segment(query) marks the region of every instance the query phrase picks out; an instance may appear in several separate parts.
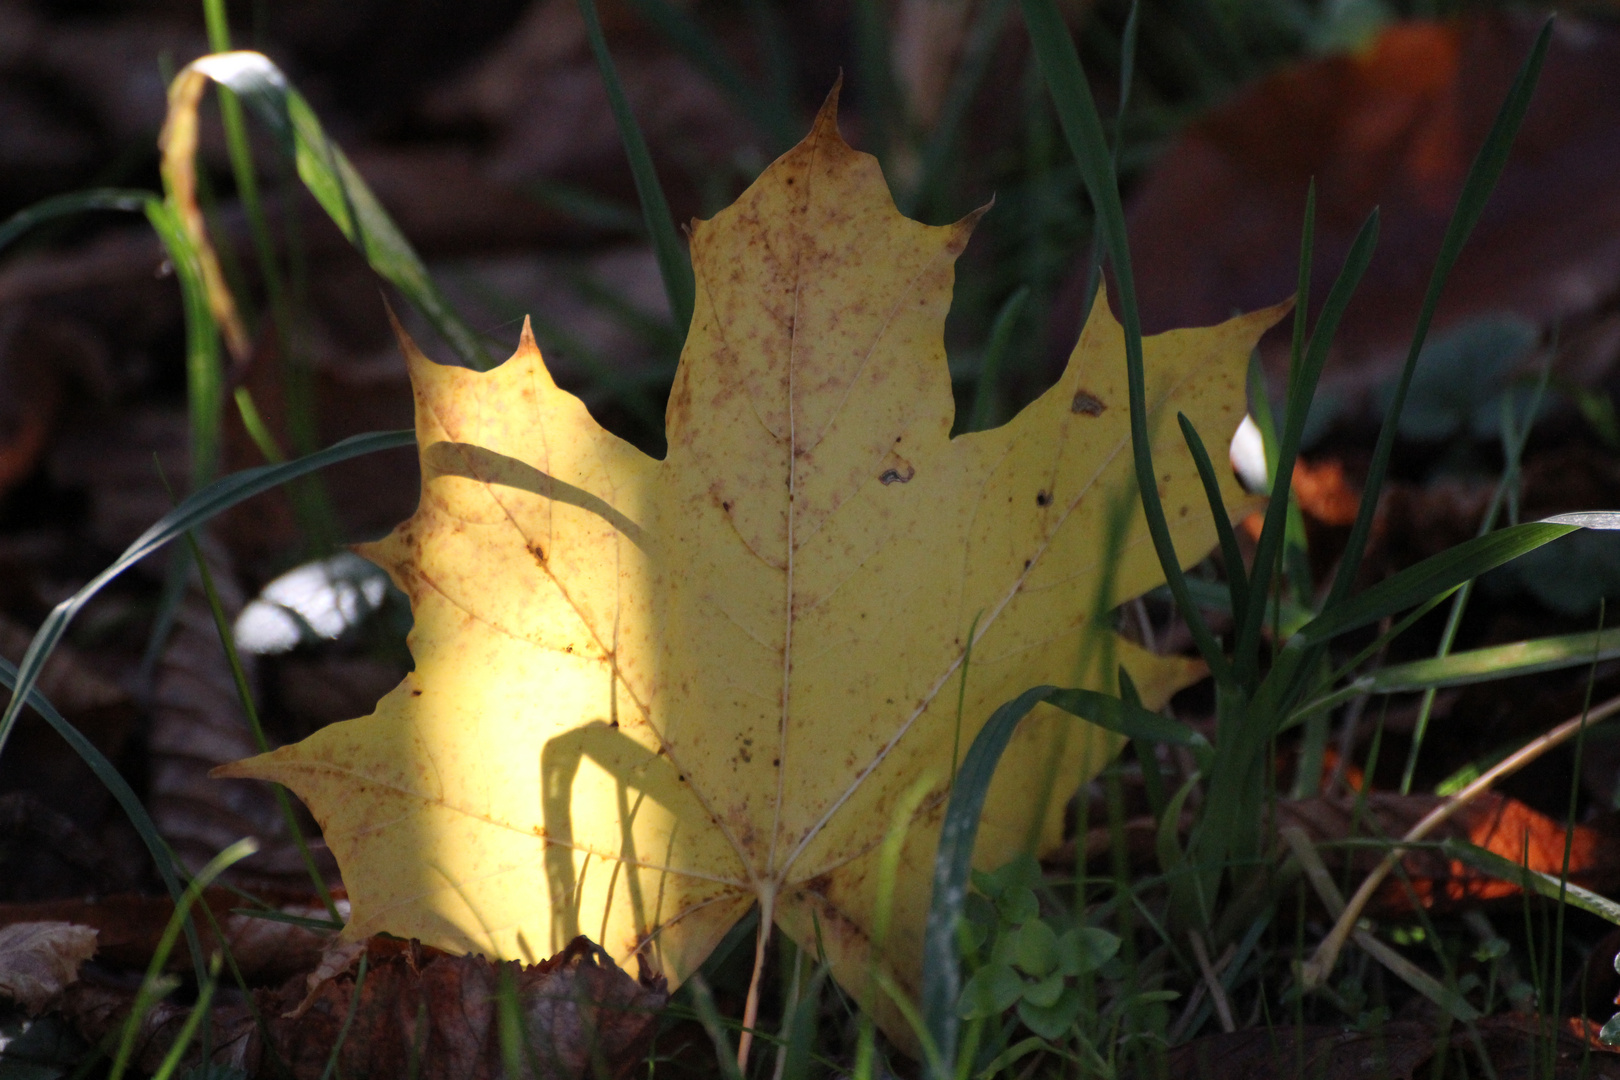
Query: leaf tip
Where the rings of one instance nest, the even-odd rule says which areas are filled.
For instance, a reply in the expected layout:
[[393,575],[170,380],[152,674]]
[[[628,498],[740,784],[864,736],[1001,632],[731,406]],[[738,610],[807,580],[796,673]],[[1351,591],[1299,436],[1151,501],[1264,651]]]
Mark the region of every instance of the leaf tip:
[[838,128],[838,110],[843,78],[841,68],[836,77],[833,85],[818,112],[812,127],[811,138],[829,134],[840,141],[844,141]]

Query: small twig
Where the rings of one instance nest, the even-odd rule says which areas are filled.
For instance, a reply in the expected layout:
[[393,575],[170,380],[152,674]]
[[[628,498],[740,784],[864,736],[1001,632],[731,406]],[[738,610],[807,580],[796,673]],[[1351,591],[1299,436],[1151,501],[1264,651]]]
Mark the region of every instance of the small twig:
[[[1234,1033],[1236,1027],[1228,998],[1215,970],[1211,965],[1203,939],[1197,930],[1187,932],[1193,952],[1209,994],[1223,1032]],[[1227,958],[1223,956],[1223,963]]]
[[1511,774],[1577,734],[1586,726],[1604,720],[1620,711],[1620,697],[1615,697],[1590,710],[1581,713],[1529,743],[1485,772],[1455,796],[1434,809],[1409,830],[1402,839],[1364,880],[1310,960],[1302,966],[1300,978],[1304,990],[1314,989],[1322,984],[1335,965],[1340,952],[1373,894],[1406,853],[1404,846],[1422,839],[1501,778]]

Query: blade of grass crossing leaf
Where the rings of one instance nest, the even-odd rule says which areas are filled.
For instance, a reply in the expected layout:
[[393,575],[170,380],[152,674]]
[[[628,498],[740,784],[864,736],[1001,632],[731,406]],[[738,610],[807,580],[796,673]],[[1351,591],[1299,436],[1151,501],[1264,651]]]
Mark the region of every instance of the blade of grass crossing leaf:
[[653,165],[649,148],[626,98],[603,33],[594,0],[578,0],[589,44],[606,88],[610,106],[629,160],[634,181],[676,326],[684,339],[690,325],[695,299],[695,279],[689,259],[681,244],[668,204]]
[[778,1080],[808,1080],[812,1063],[815,1059],[816,1028],[829,969],[823,966],[815,973],[793,1009],[786,1026],[786,1041]]
[[[26,702],[76,752],[123,810],[145,846],[172,901],[178,904],[183,894],[178,868],[172,854],[138,796],[112,763],[62,715],[36,687],[26,690]],[[206,959],[194,926],[188,923],[185,929],[197,976],[201,980],[206,970]],[[14,692],[20,682],[17,668],[0,656],[0,685]],[[22,700],[22,695],[14,695],[14,701]]]
[[1060,124],[1075,155],[1106,241],[1116,278],[1125,339],[1133,456],[1138,486],[1148,530],[1169,587],[1198,648],[1219,683],[1231,683],[1232,673],[1225,655],[1190,598],[1158,493],[1153,464],[1146,404],[1141,325],[1136,298],[1123,211],[1101,123],[1069,31],[1052,0],[1020,0],[1038,63],[1053,98]]
[[1180,723],[1096,691],[1037,686],[999,707],[981,729],[958,768],[942,827],[935,863],[931,905],[926,922],[921,1001],[922,1032],[944,1062],[954,1062],[960,1023],[956,1005],[961,993],[961,976],[955,930],[962,916],[970,865],[982,810],[996,768],[1020,721],[1038,704],[1045,701],[1076,716],[1127,737],[1163,741],[1199,748],[1207,746],[1200,735]]
[[249,498],[327,466],[383,450],[414,445],[414,431],[372,432],[352,437],[322,451],[282,464],[262,466],[228,475],[191,494],[139,536],[112,564],[52,610],[36,633],[16,670],[19,689],[0,717],[0,754],[2,754],[23,702],[34,687],[48,657],[79,610],[105,586],[136,563],[160,549],[179,536]]
[[985,430],[999,421],[1001,408],[1000,395],[1001,372],[1014,335],[1028,303],[1030,292],[1028,285],[1022,285],[1004,302],[993,323],[976,383],[974,396],[969,413],[967,431]]
[[[890,825],[879,850],[877,892],[872,935],[872,949],[867,978],[876,992],[878,963],[887,942],[901,855],[917,809],[938,781],[938,775],[930,772],[917,778],[897,802],[891,816]],[[859,1025],[855,1074],[859,1076],[870,1076],[875,1052],[875,1000],[864,1002]]]
[[1053,688],[1044,686],[1030,689],[997,709],[978,734],[958,768],[937,848],[931,904],[925,932],[922,1010],[928,1033],[946,1062],[955,1058],[960,1021],[957,1006],[962,990],[956,931],[965,902],[968,872],[981,814],[995,768],[1018,724]]
[[1248,600],[1247,578],[1242,557],[1219,488],[1219,480],[1202,440],[1186,414],[1178,412],[1177,419],[1198,471],[1217,531],[1219,546],[1226,569],[1234,621],[1240,625],[1244,623]]
[[[1115,138],[1110,150],[1110,167],[1116,186],[1124,134],[1124,123],[1134,77],[1135,54],[1139,23],[1140,5],[1138,0],[1132,0],[1120,43],[1120,70],[1119,103],[1116,115]],[[1080,325],[1084,326],[1089,320],[1091,308],[1101,283],[1105,231],[1094,220],[1083,298]]]
[[[263,123],[312,195],[375,271],[403,293],[467,365],[481,371],[495,366],[479,338],[456,314],[429,277],[417,254],[341,150],[328,138],[312,110],[275,65],[260,53],[240,51],[206,56],[184,68],[176,80],[208,78],[230,89]],[[188,156],[182,166],[193,168]]]
[[0,224],[0,251],[35,227],[51,220],[89,211],[145,212],[148,203],[157,201],[157,196],[150,192],[134,189],[98,188],[46,198],[13,214]]
[[1239,678],[1248,686],[1258,679],[1259,640],[1274,569],[1284,541],[1289,508],[1290,485],[1309,406],[1339,322],[1367,268],[1377,244],[1379,216],[1375,208],[1360,229],[1311,332],[1301,367],[1290,383],[1288,405],[1271,482],[1271,494],[1253,564],[1246,617],[1240,627],[1234,651]]
[[1325,607],[1330,610],[1351,590],[1371,529],[1373,514],[1393,450],[1398,422],[1421,350],[1447,278],[1499,178],[1534,91],[1550,41],[1553,19],[1548,18],[1520,69],[1484,143],[1471,166],[1446,231],[1425,294],[1409,350],[1375,446],[1360,506]]

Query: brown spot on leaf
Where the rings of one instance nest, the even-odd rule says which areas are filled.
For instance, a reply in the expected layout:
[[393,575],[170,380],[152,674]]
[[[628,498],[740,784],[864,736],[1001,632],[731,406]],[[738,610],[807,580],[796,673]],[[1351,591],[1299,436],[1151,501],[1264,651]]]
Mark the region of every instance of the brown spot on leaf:
[[1037,491],[1036,500],[1037,505],[1043,507],[1050,505],[1052,497],[1048,492],[1044,490]]
[[1106,404],[1099,398],[1084,389],[1078,389],[1075,393],[1071,402],[1071,413],[1093,417],[1100,416],[1107,408]]
[[538,565],[542,567],[546,566],[546,555],[540,544],[536,543],[529,545],[528,549]]

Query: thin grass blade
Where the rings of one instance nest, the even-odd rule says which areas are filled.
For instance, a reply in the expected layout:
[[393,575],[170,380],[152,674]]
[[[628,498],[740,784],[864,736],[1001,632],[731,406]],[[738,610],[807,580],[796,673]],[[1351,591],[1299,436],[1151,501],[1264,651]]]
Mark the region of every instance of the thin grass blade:
[[[1396,574],[1350,600],[1333,606],[1299,630],[1296,639],[1306,645],[1315,645],[1431,599],[1513,559],[1584,526],[1566,520],[1548,519],[1507,528],[1454,546]],[[1585,527],[1617,528],[1618,524]],[[1620,512],[1610,516],[1620,522]]]
[[46,198],[17,212],[0,224],[0,251],[35,227],[51,220],[88,211],[107,211],[144,212],[148,203],[158,201],[158,197],[153,193],[137,189],[98,188]]
[[1447,229],[1421,306],[1408,354],[1378,437],[1364,487],[1361,506],[1350,533],[1326,606],[1330,609],[1347,595],[1357,575],[1371,529],[1373,516],[1393,449],[1400,414],[1431,322],[1449,274],[1499,178],[1534,91],[1550,41],[1553,19],[1548,18],[1520,69],[1484,143],[1471,166]]
[[187,399],[191,464],[191,488],[199,488],[213,478],[218,467],[224,409],[225,378],[219,346],[220,333],[215,310],[209,299],[208,275],[203,251],[197,246],[180,213],[172,205],[154,200],[146,205],[147,218],[168,253],[181,290],[186,342]]
[[1231,682],[1232,672],[1225,655],[1190,597],[1158,493],[1152,457],[1146,399],[1141,327],[1122,206],[1106,139],[1070,33],[1053,0],[1022,0],[1022,8],[1038,63],[1053,98],[1060,125],[1076,157],[1103,234],[1114,271],[1125,338],[1133,460],[1147,528],[1171,592],[1199,650],[1219,684]]
[[[1338,325],[1367,268],[1377,244],[1379,217],[1376,208],[1364,222],[1324,303],[1323,309],[1310,335],[1302,362],[1290,381],[1288,405],[1271,480],[1271,496],[1254,560],[1245,617],[1240,626],[1234,652],[1240,679],[1255,680],[1258,671],[1259,641],[1273,575],[1285,537],[1289,506],[1289,490],[1308,411]],[[1296,320],[1303,320],[1305,314],[1296,311]]]
[[695,279],[691,264],[681,242],[667,201],[653,165],[650,151],[625,95],[603,33],[594,0],[578,0],[589,44],[608,94],[609,102],[625,149],[676,327],[684,340],[689,327],[695,302]]
[[[301,180],[340,230],[379,275],[395,286],[426,318],[465,364],[482,371],[495,366],[478,335],[465,325],[434,284],[413,248],[339,147],[326,134],[311,108],[272,61],[257,52],[240,51],[206,56],[185,67],[176,78],[177,87],[184,80],[209,79],[233,91],[266,128],[284,155],[293,162]],[[171,166],[194,169],[191,158],[177,147]],[[193,112],[201,91],[198,85],[185,95]]]
[[1219,487],[1219,481],[1206,448],[1196,430],[1185,414],[1178,412],[1178,422],[1197,468],[1217,531],[1219,546],[1227,574],[1229,595],[1235,622],[1239,625],[1244,625],[1248,599],[1248,582],[1243,560]]
[[[999,707],[981,729],[958,768],[942,827],[935,863],[932,899],[926,924],[921,1009],[922,1033],[945,1063],[955,1061],[960,1024],[957,1007],[962,985],[955,930],[962,916],[971,861],[982,811],[995,770],[1020,721],[1039,703],[1046,702],[1109,731],[1148,742],[1166,742],[1197,748],[1208,747],[1203,737],[1185,725],[1097,691],[1036,686]],[[939,1072],[936,1080],[945,1080],[945,1072]]]
[[913,217],[935,197],[950,165],[959,130],[986,74],[1005,25],[1011,0],[989,0],[979,8],[969,33],[958,68],[936,122],[921,151],[918,178],[910,193],[897,200],[902,213]]
[[770,152],[781,153],[796,142],[795,118],[778,97],[763,92],[732,62],[713,35],[685,11],[666,0],[627,0],[630,6],[731,100],[733,104],[767,138]]
[[[157,942],[142,983],[121,1033],[121,1037],[108,1080],[120,1080],[133,1054],[143,1015],[161,998],[162,974],[170,954],[183,928],[190,924],[190,912],[207,887],[229,867],[259,850],[257,840],[245,838],[232,844],[209,861],[187,885]],[[204,984],[211,981],[205,973],[201,978]]]
[[[178,868],[171,852],[138,796],[112,763],[60,713],[36,687],[26,692],[26,702],[76,752],[123,810],[145,846],[172,901],[178,904],[184,894]],[[194,925],[187,923],[185,930],[197,975],[201,980],[206,970],[206,959]],[[0,656],[0,686],[15,691],[19,681],[17,668]]]
[[1599,633],[1591,632],[1542,638],[1460,652],[1384,668],[1357,682],[1365,692],[1378,693],[1411,692],[1433,688],[1445,688],[1568,668],[1620,658],[1620,628]]
[[1030,289],[1025,285],[1019,287],[1003,304],[993,323],[976,383],[967,426],[967,431],[980,431],[992,426],[1000,415],[999,388],[1002,368],[1012,343],[1014,333],[1028,304]]
[[1529,891],[1550,899],[1559,900],[1595,915],[1615,925],[1620,925],[1620,903],[1551,874],[1531,870],[1494,852],[1465,841],[1449,838],[1439,843],[1440,851],[1449,858],[1456,859],[1498,879],[1515,884]]
[[286,463],[262,466],[228,475],[193,493],[139,536],[112,564],[51,611],[37,632],[17,669],[17,690],[0,719],[0,755],[24,703],[34,689],[44,664],[74,617],[91,598],[124,571],[187,532],[249,498],[327,466],[380,451],[414,445],[415,432],[404,430],[356,435],[319,452]]

